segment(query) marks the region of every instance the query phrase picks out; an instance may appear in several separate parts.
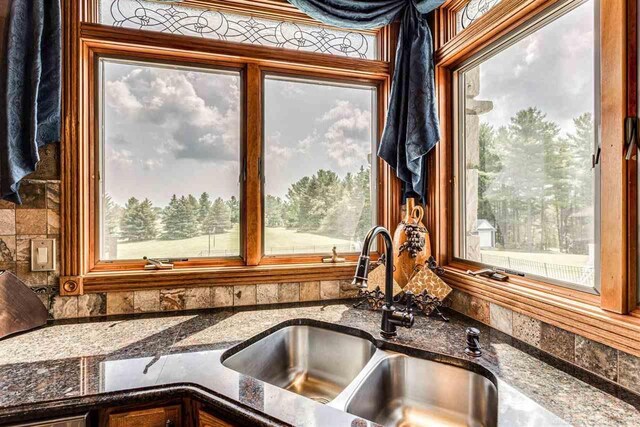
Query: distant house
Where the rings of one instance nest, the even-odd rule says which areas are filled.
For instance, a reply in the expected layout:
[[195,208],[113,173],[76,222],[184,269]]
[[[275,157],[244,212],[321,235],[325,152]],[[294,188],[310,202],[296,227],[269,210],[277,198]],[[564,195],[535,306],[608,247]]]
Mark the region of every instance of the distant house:
[[476,232],[479,238],[479,244],[480,248],[494,248],[496,241],[496,228],[491,225],[488,221],[483,219],[479,219],[476,223]]

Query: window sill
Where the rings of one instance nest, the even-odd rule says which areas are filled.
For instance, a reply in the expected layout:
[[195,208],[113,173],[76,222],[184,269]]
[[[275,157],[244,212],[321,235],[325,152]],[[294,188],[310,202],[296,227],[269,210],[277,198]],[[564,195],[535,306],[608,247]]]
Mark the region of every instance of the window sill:
[[145,271],[126,271],[92,272],[82,277],[82,293],[88,293],[129,290],[175,287],[184,287],[222,285],[236,285],[262,283],[277,283],[334,280],[343,280],[352,278],[356,265],[355,261],[336,264],[301,264],[224,267],[194,268],[179,268],[171,270]]
[[616,314],[601,309],[598,305],[598,297],[569,289],[558,289],[552,285],[510,277],[508,283],[467,275],[467,265],[455,263],[445,267],[446,273],[443,279],[452,287],[476,297],[508,308],[536,319],[632,354],[640,356],[640,317]]

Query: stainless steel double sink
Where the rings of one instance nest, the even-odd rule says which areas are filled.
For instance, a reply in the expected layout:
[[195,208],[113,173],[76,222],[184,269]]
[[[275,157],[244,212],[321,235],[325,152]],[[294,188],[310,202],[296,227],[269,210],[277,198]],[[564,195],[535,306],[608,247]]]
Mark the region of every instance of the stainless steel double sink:
[[402,353],[377,348],[373,340],[317,326],[303,325],[286,326],[252,342],[238,351],[232,349],[222,356],[223,365],[233,370],[385,426],[482,426],[491,427],[497,425],[497,390],[495,384],[486,376],[451,364],[409,356]]

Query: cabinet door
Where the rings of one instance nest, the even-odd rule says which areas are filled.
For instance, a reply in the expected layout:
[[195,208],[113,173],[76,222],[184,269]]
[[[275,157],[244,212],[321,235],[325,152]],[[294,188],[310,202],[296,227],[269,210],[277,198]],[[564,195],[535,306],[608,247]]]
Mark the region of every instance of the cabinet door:
[[42,421],[26,424],[22,424],[14,427],[85,427],[87,424],[86,415],[83,416],[64,418],[52,420]]
[[199,427],[234,427],[234,424],[224,421],[206,412],[199,410]]
[[181,427],[181,408],[179,405],[141,410],[109,415],[108,426],[111,427]]

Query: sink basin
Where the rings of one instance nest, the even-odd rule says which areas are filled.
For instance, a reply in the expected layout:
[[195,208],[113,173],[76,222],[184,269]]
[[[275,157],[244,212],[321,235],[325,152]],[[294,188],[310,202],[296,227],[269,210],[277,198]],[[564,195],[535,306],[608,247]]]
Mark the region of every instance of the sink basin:
[[223,365],[236,371],[320,402],[327,403],[333,399],[354,380],[374,354],[376,349],[372,342],[358,337],[337,332],[327,329],[303,325],[295,325],[280,329],[223,360]]
[[396,354],[380,361],[358,386],[345,407],[347,412],[385,426],[479,426],[492,427],[497,425],[497,389],[490,380],[476,373],[460,368],[441,363]]

